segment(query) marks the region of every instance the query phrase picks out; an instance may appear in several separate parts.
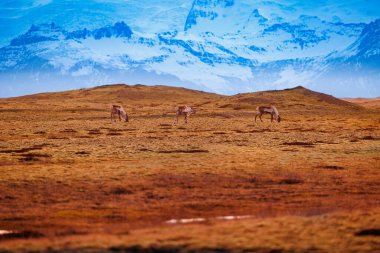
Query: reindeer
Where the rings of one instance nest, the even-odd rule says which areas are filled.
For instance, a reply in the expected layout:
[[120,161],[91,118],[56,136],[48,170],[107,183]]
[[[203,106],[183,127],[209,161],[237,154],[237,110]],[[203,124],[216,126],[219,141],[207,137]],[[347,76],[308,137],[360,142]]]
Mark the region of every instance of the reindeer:
[[126,122],[128,122],[129,121],[128,116],[126,112],[123,108],[122,106],[118,105],[112,105],[111,108],[111,122],[114,121],[116,121],[115,116],[116,114],[118,117],[120,122],[122,119]]
[[178,124],[178,119],[180,115],[184,115],[185,119],[185,123],[187,123],[188,116],[189,118],[191,114],[195,114],[195,110],[193,108],[186,106],[179,106],[177,107],[176,108],[176,118],[173,124]]
[[273,118],[275,118],[277,122],[280,122],[281,120],[279,113],[276,107],[272,105],[270,106],[259,106],[256,108],[255,123],[258,115],[262,123],[262,118],[260,117],[264,114],[270,114],[271,116],[271,122],[273,122]]

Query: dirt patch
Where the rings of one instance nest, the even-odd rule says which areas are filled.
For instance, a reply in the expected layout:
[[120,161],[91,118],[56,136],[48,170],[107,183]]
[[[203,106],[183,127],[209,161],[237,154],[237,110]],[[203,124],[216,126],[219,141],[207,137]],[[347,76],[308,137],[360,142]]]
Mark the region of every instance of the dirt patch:
[[121,129],[105,128],[101,128],[104,129],[105,129],[109,131],[110,132],[123,132],[123,130]]
[[219,106],[219,108],[228,108],[234,106],[231,104],[226,104]]
[[65,129],[59,132],[63,133],[77,133],[77,131],[73,129]]
[[24,154],[20,155],[23,157],[19,158],[19,161],[24,162],[29,162],[40,161],[42,157],[43,158],[50,158],[51,156],[47,154],[33,153],[27,153],[29,154]]
[[296,149],[282,149],[282,151],[289,152],[297,152],[300,150]]
[[139,149],[138,150],[138,151],[145,152],[152,152],[152,150],[145,148],[141,148]]
[[[110,247],[109,250],[111,252],[135,253],[162,253],[174,253],[187,252],[191,252],[189,251],[182,251],[185,250],[186,246],[153,246],[145,247],[137,245],[133,246],[125,247]],[[190,251],[193,252],[197,252],[195,251]]]
[[49,136],[48,139],[55,140],[66,140],[70,138],[63,136],[62,136]]
[[258,130],[252,130],[248,132],[251,133],[255,133],[270,132],[274,132],[272,130],[268,129],[260,129]]
[[286,142],[282,143],[283,145],[296,146],[310,147],[314,147],[315,144],[310,142],[305,142],[296,141],[292,142]]
[[317,130],[313,128],[310,129],[298,128],[291,128],[293,129],[288,129],[286,130],[292,131],[307,132],[313,132]]
[[87,155],[92,154],[90,152],[86,151],[77,151],[79,152],[75,152],[75,154],[82,155]]
[[323,166],[319,166],[318,168],[330,170],[344,170],[345,168],[341,166],[330,165],[327,165]]
[[98,135],[102,134],[100,130],[98,129],[91,129],[93,130],[90,130],[89,129],[88,134],[93,135]]
[[113,188],[110,192],[111,194],[118,195],[131,194],[134,192],[124,187],[118,186],[120,187],[117,187]]
[[159,153],[209,153],[209,151],[207,150],[202,149],[198,149],[184,150],[179,149],[175,150],[160,150],[156,152]]
[[0,153],[24,153],[35,150],[41,150],[44,146],[48,146],[48,144],[41,144],[39,145],[35,145],[31,147],[27,148],[16,149],[0,150]]
[[372,136],[365,136],[359,139],[364,140],[376,140],[378,139]]
[[355,233],[355,236],[380,236],[380,228],[373,228],[371,229],[367,229],[361,230]]
[[106,134],[109,136],[119,136],[124,134],[117,132],[116,132],[110,132]]
[[37,131],[33,133],[36,134],[43,135],[47,133],[44,131]]
[[285,178],[287,179],[283,179],[278,182],[280,184],[288,184],[286,185],[300,184],[304,183],[304,181],[300,179],[292,178]]

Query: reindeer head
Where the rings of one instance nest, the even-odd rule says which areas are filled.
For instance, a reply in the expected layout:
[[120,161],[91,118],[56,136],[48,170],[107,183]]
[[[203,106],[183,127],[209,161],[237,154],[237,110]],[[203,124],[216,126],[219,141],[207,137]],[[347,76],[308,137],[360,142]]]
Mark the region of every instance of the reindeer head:
[[280,123],[281,119],[280,115],[278,115],[277,118],[277,122]]

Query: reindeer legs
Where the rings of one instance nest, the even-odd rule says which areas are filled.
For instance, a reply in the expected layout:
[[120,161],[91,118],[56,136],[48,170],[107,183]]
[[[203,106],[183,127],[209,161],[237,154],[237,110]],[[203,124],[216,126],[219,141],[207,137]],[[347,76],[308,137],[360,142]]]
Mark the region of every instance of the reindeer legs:
[[258,116],[260,120],[262,122],[263,122],[261,117],[262,115],[262,113],[258,112],[257,114],[256,112],[255,119],[255,123],[257,118]]
[[187,120],[190,118],[191,114],[192,113],[186,113],[186,122],[187,124]]
[[111,112],[111,122],[116,122],[116,117],[114,112]]

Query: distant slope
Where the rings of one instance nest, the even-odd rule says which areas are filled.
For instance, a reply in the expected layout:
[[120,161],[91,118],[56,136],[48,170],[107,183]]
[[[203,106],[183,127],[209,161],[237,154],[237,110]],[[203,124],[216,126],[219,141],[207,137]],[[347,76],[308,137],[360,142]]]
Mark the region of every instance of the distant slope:
[[226,96],[183,88],[164,86],[154,86],[117,84],[115,85],[105,85],[92,88],[60,92],[43,93],[12,98],[4,99],[0,99],[0,109],[52,108],[58,110],[72,108],[103,110],[112,104],[121,104],[126,108],[141,109],[145,108],[150,111],[153,108],[159,112],[161,108],[172,108],[178,105],[184,105],[221,110],[245,110],[254,111],[258,105],[275,105],[283,111],[320,111],[320,110],[332,112],[336,110],[364,110],[362,106],[321,93],[312,91],[300,86],[291,89],[244,93],[231,96]]
[[374,109],[380,109],[380,97],[376,97],[378,98],[345,98],[344,100],[361,106]]
[[52,108],[66,107],[71,108],[76,107],[103,108],[112,104],[121,104],[125,107],[151,106],[166,105],[170,106],[183,105],[198,105],[221,98],[224,96],[210,93],[183,88],[164,86],[159,85],[157,86],[135,85],[116,84],[114,85],[105,85],[92,88],[83,89],[60,92],[50,92],[4,99],[0,99],[0,106],[7,108],[15,107],[14,101],[17,105],[23,108],[30,107],[39,107],[44,105],[48,105]]
[[235,110],[248,109],[254,109],[260,105],[275,105],[282,109],[293,110],[297,110],[298,108],[302,108],[302,110],[329,109],[335,108],[338,109],[350,109],[355,110],[362,109],[361,107],[352,103],[334,97],[326,94],[313,91],[300,86],[294,88],[282,90],[264,91],[263,92],[247,93],[238,94],[224,99],[224,103],[219,106],[225,108],[231,108]]

